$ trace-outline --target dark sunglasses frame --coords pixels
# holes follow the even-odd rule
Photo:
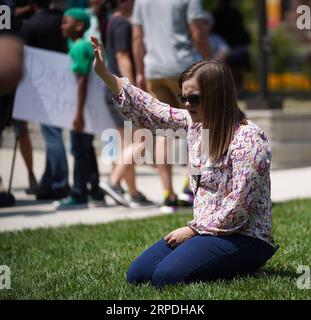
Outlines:
[[[200,103],[201,99],[200,95],[194,94],[190,94],[192,95],[185,96],[181,94],[177,96],[181,104],[185,105],[187,102],[191,105],[194,106],[198,106]]]

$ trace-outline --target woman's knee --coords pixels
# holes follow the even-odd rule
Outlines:
[[[127,271],[126,276],[126,280],[128,283],[135,284],[145,283],[149,281],[150,281],[152,272],[151,266],[146,265],[142,260],[138,258],[131,264]]]
[[[162,239],[161,239],[145,251],[132,263],[127,272],[126,275],[127,282],[132,283],[143,283],[147,282],[152,281],[152,276],[155,270],[161,262],[172,250],[172,249],[168,247],[166,242]]]
[[[126,281],[131,284],[138,284],[144,281],[143,280],[142,274],[140,269],[136,267],[135,263],[134,261],[127,271],[126,276]]]
[[[163,265],[159,265],[154,271],[152,275],[152,283],[155,287],[160,289],[165,287],[167,285],[180,283],[185,282],[186,277],[175,268],[173,268],[169,266]]]

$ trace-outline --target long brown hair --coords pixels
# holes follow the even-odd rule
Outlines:
[[[205,59],[188,67],[181,75],[179,79],[179,85],[182,89],[182,84],[186,81],[193,78],[197,80],[200,91],[203,122],[203,129],[209,129],[209,155],[212,161],[216,162],[226,153],[233,138],[234,132],[239,124],[247,124],[246,117],[244,113],[240,110],[237,103],[237,99],[233,77],[229,68],[226,64],[214,59]]]

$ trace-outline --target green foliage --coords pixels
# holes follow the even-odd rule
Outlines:
[[[210,11],[214,11],[218,5],[219,1],[220,0],[204,0],[202,1],[203,7],[204,9]]]
[[[233,1],[234,5],[238,7],[240,9],[246,23],[246,24],[250,24],[256,20],[257,12],[257,1],[241,0],[237,0]],[[220,2],[220,0],[203,0],[202,2],[204,10],[214,11],[218,6]]]
[[[288,40],[288,35],[286,35],[284,28],[281,27],[270,33],[270,41],[272,53],[273,68],[275,72],[283,72],[285,71],[287,59],[293,54],[293,50],[289,38]]]

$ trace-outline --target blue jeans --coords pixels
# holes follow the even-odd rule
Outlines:
[[[186,283],[198,281],[205,281],[217,279],[229,279],[238,274],[246,274],[257,270],[274,254],[275,250],[272,246],[261,240],[237,234],[225,236],[214,236],[198,235],[186,241],[174,249],[170,248],[163,239],[159,241],[142,253],[132,264],[127,272],[127,282],[135,284],[150,282],[159,289],[169,284]]]
[[[99,190],[99,174],[96,157],[95,150],[92,143],[93,143],[94,136],[90,134],[82,133],[78,133],[71,130],[71,148],[72,154],[74,158],[74,184],[71,190],[71,196],[79,202],[83,203],[87,202],[88,193],[88,183],[90,183],[91,189],[91,194],[96,194]]]
[[[66,154],[63,141],[62,134],[62,130],[58,128],[46,125],[41,125],[41,130],[45,141],[46,147],[46,161],[45,170],[43,176],[41,180],[41,186],[54,190],[68,187],[68,168]]]

